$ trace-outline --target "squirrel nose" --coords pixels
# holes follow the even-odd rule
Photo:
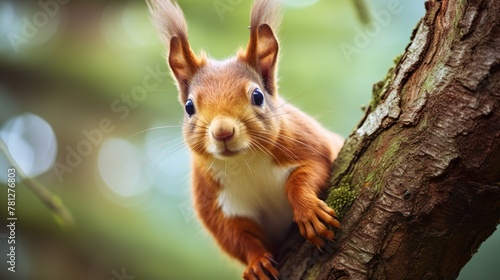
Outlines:
[[[231,139],[233,137],[234,133],[234,128],[228,129],[220,128],[213,132],[212,133],[213,136],[216,140],[221,141],[227,141]]]
[[[219,117],[214,120],[211,125],[211,133],[215,140],[220,141],[227,141],[231,139],[234,135],[235,133],[235,128],[234,121],[228,118],[223,117]]]

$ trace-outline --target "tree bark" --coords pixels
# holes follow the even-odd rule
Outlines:
[[[279,258],[282,279],[454,279],[476,251],[480,244],[495,231],[500,215],[500,68],[500,3],[496,0],[433,0],[425,3],[427,12],[414,31],[411,42],[394,68],[389,71],[386,80],[374,86],[374,100],[359,125],[350,136],[335,163],[332,173],[332,187],[327,201],[341,216],[342,229],[338,231],[335,242],[328,243],[321,253],[294,230],[284,246]]]

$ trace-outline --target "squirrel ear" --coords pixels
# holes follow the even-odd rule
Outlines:
[[[177,81],[180,96],[179,97],[183,104],[187,101],[187,97],[189,93],[189,89],[190,83],[194,75],[201,65],[201,61],[197,58],[191,49],[188,42],[186,38],[182,39],[176,36],[175,36],[170,39],[170,44],[168,61],[171,69]]]
[[[261,24],[251,36],[246,52],[245,58],[247,63],[253,67],[261,76],[266,90],[273,96],[276,91],[276,73],[275,75],[279,48],[278,42],[271,28],[268,24]]]

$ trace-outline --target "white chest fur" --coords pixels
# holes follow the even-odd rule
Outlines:
[[[247,217],[259,223],[271,238],[279,240],[285,237],[287,230],[293,221],[293,214],[285,192],[285,184],[288,177],[295,167],[282,167],[274,164],[269,157],[263,154],[256,154],[245,158],[241,157],[223,161],[215,161],[212,167],[212,171],[223,187],[218,197],[218,202],[224,214],[229,217]]]

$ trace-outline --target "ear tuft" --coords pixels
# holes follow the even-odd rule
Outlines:
[[[179,97],[183,105],[187,99],[189,89],[189,85],[193,77],[197,71],[203,64],[204,59],[198,59],[190,47],[187,34],[187,25],[182,11],[177,2],[173,0],[148,0],[147,3],[154,23],[166,45],[169,52],[168,61],[173,74],[176,79],[179,91]]]
[[[277,92],[276,77],[277,64],[279,48],[279,43],[273,31],[277,31],[281,18],[281,1],[275,0],[255,0],[251,13],[250,39],[244,54],[240,55],[242,59],[259,73],[262,79],[265,88],[268,93],[273,95]]]

